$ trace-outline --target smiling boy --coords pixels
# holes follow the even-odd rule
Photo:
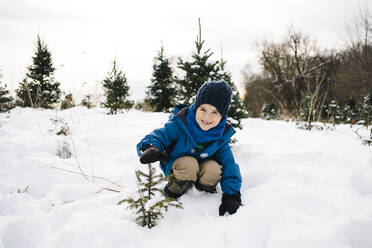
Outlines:
[[[231,100],[232,90],[224,80],[205,82],[199,89],[194,102],[190,107],[176,108],[175,113],[163,128],[157,129],[145,136],[137,146],[137,151],[140,158],[140,162],[145,164],[159,161],[164,174],[168,177],[168,183],[163,190],[167,197],[178,198],[194,185],[198,190],[213,193],[217,192],[216,185],[220,183],[223,194],[221,204],[219,208],[219,215],[224,215],[225,213],[234,214],[241,204],[241,178],[239,166],[235,162],[229,143],[230,138],[234,135],[235,131],[226,121]]]
[[[213,105],[207,104],[201,104],[196,111],[195,117],[197,122],[199,126],[202,130],[206,131],[217,126],[220,121],[222,118],[221,114],[218,111]]]

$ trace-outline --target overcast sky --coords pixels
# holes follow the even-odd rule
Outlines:
[[[132,99],[139,100],[144,98],[146,88],[150,83],[153,59],[163,43],[167,57],[172,57],[175,65],[178,57],[189,58],[195,49],[194,42],[198,33],[198,17],[202,20],[202,37],[205,41],[205,47],[211,49],[214,53],[213,59],[218,60],[221,56],[221,46],[228,69],[232,72],[234,82],[241,88],[242,71],[247,64],[251,64],[253,70],[257,70],[255,41],[265,39],[279,39],[285,35],[290,26],[317,40],[322,47],[333,48],[342,46],[345,26],[359,10],[360,6],[365,6],[365,1],[359,0],[252,0],[233,1],[171,0],[143,1],[107,0],[103,1],[85,0],[0,0],[0,69],[3,75],[1,80],[7,84],[9,89],[15,89],[17,85],[24,77],[28,66],[32,64],[36,40],[38,33],[49,47],[56,70],[56,77],[65,91],[77,94],[96,93],[100,81],[104,78],[111,66],[111,62],[116,58],[119,66],[126,74],[131,90]]]

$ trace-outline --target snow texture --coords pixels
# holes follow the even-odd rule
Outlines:
[[[154,229],[143,228],[135,224],[135,213],[116,203],[124,198],[136,196],[137,186],[134,171],[140,168],[147,169],[138,162],[135,146],[143,136],[166,122],[168,114],[131,111],[116,115],[106,115],[106,110],[77,107],[66,111],[24,109],[18,108],[0,115],[0,248],[33,247],[37,248],[126,247],[194,247],[307,248],[321,247],[334,248],[372,248],[372,158],[371,147],[364,146],[349,126],[339,125],[335,130],[309,131],[297,129],[294,123],[253,119],[246,119],[242,122],[244,129],[236,134],[238,142],[234,144],[233,151],[242,173],[242,206],[235,215],[218,217],[218,208],[222,197],[219,186],[217,195],[199,192],[194,188],[181,198],[184,209],[171,209]],[[50,119],[57,117],[67,122],[71,132],[70,136],[57,136],[55,128]],[[70,158],[57,156],[60,146],[67,142],[72,154]],[[78,164],[88,179],[81,175]]]

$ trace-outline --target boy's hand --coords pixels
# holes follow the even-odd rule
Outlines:
[[[241,204],[241,200],[240,193],[234,194],[236,195],[223,194],[222,201],[222,202],[219,208],[219,215],[222,216],[227,212],[231,215],[235,213],[240,206]]]
[[[140,162],[143,164],[147,164],[152,163],[158,161],[168,161],[169,159],[168,155],[162,152],[157,148],[152,146],[153,147],[150,147],[143,152],[140,158]]]

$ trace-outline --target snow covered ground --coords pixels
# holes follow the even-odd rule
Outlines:
[[[118,206],[117,202],[130,196],[135,196],[137,187],[134,171],[139,168],[147,169],[138,162],[135,146],[144,135],[163,124],[168,118],[167,114],[132,111],[112,116],[106,115],[103,109],[87,109],[78,107],[64,111],[23,109],[17,108],[8,113],[0,113],[0,247],[8,248],[29,247],[43,248],[112,247],[227,247],[312,248],[316,247],[337,248],[372,248],[372,147],[363,146],[351,128],[345,125],[337,126],[335,130],[309,131],[297,129],[294,123],[253,119],[243,120],[244,129],[236,134],[238,141],[232,148],[243,177],[242,192],[243,205],[235,215],[219,217],[217,212],[221,197],[220,188],[218,194],[205,194],[193,189],[181,198],[184,209],[170,209],[158,225],[152,229],[143,228],[134,223],[135,215],[131,210],[126,210],[124,205]],[[70,136],[56,136],[61,124],[55,125],[50,119],[58,118],[67,122],[71,132]],[[68,159],[62,159],[56,155],[66,143],[74,155]],[[84,174],[95,177],[84,178],[80,173],[79,165]]]

